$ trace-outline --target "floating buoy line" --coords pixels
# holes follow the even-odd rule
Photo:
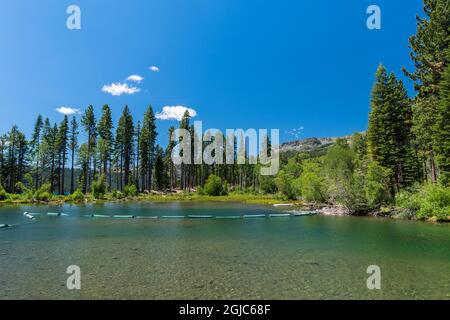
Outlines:
[[[297,211],[294,210],[290,211],[285,211],[285,213],[261,214],[249,214],[226,216],[202,215],[185,215],[179,216],[175,215],[153,216],[118,215],[104,215],[96,214],[82,215],[82,217],[92,218],[115,219],[148,219],[157,220],[155,219],[164,220],[179,220],[188,219],[192,220],[213,219],[225,220],[252,219],[261,219],[282,218],[303,217],[316,215],[318,211]],[[35,221],[37,217],[45,216],[56,217],[66,217],[70,214],[53,212],[43,213],[36,213],[24,212],[23,216],[30,220]],[[7,229],[13,227],[18,226],[23,224],[16,224],[12,225],[0,223],[0,229]],[[32,223],[33,222],[23,223],[26,224]]]

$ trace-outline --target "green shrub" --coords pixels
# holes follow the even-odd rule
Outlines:
[[[71,200],[76,202],[80,202],[84,201],[85,198],[84,195],[80,189],[77,189],[70,197]]]
[[[20,182],[17,182],[15,186],[16,192],[22,194],[22,193],[26,193],[30,190],[25,186],[25,184],[19,181]]]
[[[301,193],[306,201],[311,201],[326,202],[326,191],[325,193],[326,186],[325,181],[321,173],[321,169],[319,164],[311,161],[304,161],[303,166],[303,171],[300,177],[295,184],[291,182],[291,187],[296,186],[301,189]]]
[[[8,194],[0,185],[0,201],[8,199]]]
[[[447,220],[450,215],[450,187],[446,187],[439,185],[428,184],[411,191],[403,191],[396,195],[396,204],[399,215],[408,217],[413,216],[417,217],[419,219],[426,219],[433,218],[439,221]]]
[[[41,201],[48,202],[52,197],[50,193],[45,191],[45,192],[40,193],[37,198],[37,200]]]
[[[114,199],[122,199],[124,197],[123,193],[115,189],[114,189],[111,194]]]
[[[367,169],[365,185],[365,190],[368,206],[369,208],[373,209],[377,209],[384,205],[391,203],[392,205],[392,199],[389,188],[390,178],[392,174],[391,170],[380,165],[375,162],[369,162]]]
[[[136,185],[132,184],[128,184],[130,185],[125,186],[124,191],[124,195],[127,197],[131,197],[138,196],[138,191]]]
[[[260,176],[260,180],[259,182],[261,191],[266,194],[275,194],[277,191],[277,187],[274,178],[271,176]]]
[[[42,185],[34,194],[34,196],[33,196],[35,200],[44,201],[46,202],[50,200],[52,197],[51,192],[50,194],[51,185],[47,183],[47,184]]]
[[[203,188],[205,194],[211,196],[217,196],[226,195],[228,191],[228,187],[223,183],[221,178],[215,175],[210,175],[205,183],[204,187]]]
[[[420,204],[420,208],[417,213],[417,218],[422,219],[436,217],[438,221],[441,220],[446,220],[450,215],[450,187],[445,187],[438,185],[426,185],[422,191],[425,194]]]
[[[106,179],[104,175],[101,175],[97,180],[92,183],[92,193],[93,197],[97,199],[102,197],[106,192]]]
[[[197,190],[198,195],[205,195],[205,191],[204,191],[203,187],[199,186]]]
[[[223,195],[228,195],[229,191],[229,188],[228,183],[226,180],[223,184],[222,196]]]
[[[418,190],[413,191],[409,190],[402,190],[397,194],[395,198],[395,202],[397,209],[397,216],[399,217],[411,219],[416,217],[416,213],[420,210],[421,202],[420,195]]]

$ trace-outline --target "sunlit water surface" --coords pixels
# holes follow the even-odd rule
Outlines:
[[[370,218],[342,217],[301,217],[246,219],[118,219],[85,217],[90,214],[109,215],[164,216],[199,215],[228,216],[278,213],[281,209],[264,206],[224,203],[137,203],[133,204],[106,204],[52,207],[38,206],[0,206],[0,224],[17,225],[0,231],[0,299],[22,298],[53,299],[309,299],[450,299],[450,226]],[[68,290],[66,269],[70,265],[78,265],[81,269],[81,290]],[[369,276],[366,272],[369,265],[378,265],[381,269],[381,290],[368,290],[366,283]],[[23,215],[24,211],[44,214],[33,221]],[[58,217],[46,216],[46,212],[65,212],[68,216]]]

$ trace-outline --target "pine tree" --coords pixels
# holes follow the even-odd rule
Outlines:
[[[188,187],[188,169],[190,165],[182,163],[181,166],[181,186],[185,191]],[[190,128],[190,115],[188,110],[186,110],[180,122],[180,126],[179,127],[180,129],[189,130]],[[182,151],[180,155],[182,158],[183,156]],[[180,144],[181,142],[181,137],[179,142]]]
[[[40,185],[39,184],[40,178],[39,180],[40,172],[39,168],[40,164],[40,151],[43,126],[43,120],[41,115],[38,115],[37,119],[35,123],[31,144],[32,158],[34,158],[35,163],[34,174],[34,178],[35,188],[38,189]]]
[[[440,99],[437,110],[436,120],[434,134],[433,138],[434,138],[436,149],[436,155],[441,175],[440,179],[444,185],[450,185],[450,64],[448,63],[442,77],[442,80],[440,86]],[[450,49],[448,51],[448,60],[450,63]]]
[[[111,162],[111,154],[113,146],[113,134],[112,132],[113,128],[113,124],[111,110],[108,105],[104,105],[102,109],[102,114],[100,119],[98,123],[98,133],[99,137],[98,148],[100,156],[100,161],[102,165],[102,173],[106,176],[108,175],[109,179],[109,185],[111,185],[111,173],[108,174],[108,168]]]
[[[432,183],[437,181],[437,170],[435,158],[435,139],[431,138],[437,133],[434,132],[439,98],[439,85],[445,67],[449,62],[449,57],[446,56],[446,51],[450,45],[450,1],[446,0],[424,0],[424,8],[425,17],[417,17],[417,33],[410,38],[411,58],[414,62],[415,70],[411,73],[404,68],[405,74],[415,82],[415,88],[418,93],[414,103],[413,130],[416,140],[416,146],[423,161],[426,173],[430,175]]]
[[[167,170],[164,160],[164,153],[163,149],[159,146],[158,146],[156,151],[155,170],[155,181],[156,187],[158,190],[162,190],[166,189],[168,183]]]
[[[96,165],[95,156],[95,152],[97,131],[96,122],[93,106],[91,104],[86,110],[81,120],[82,126],[83,124],[85,130],[88,135],[87,147],[87,151],[89,156],[87,170],[87,190],[89,190],[96,170],[95,163]],[[93,164],[93,173],[91,173],[91,164]]]
[[[89,169],[90,153],[88,145],[88,143],[82,143],[78,150],[78,165],[80,166],[81,170],[78,180],[78,185],[82,186],[82,192],[87,194],[88,190],[88,181]]]
[[[172,159],[172,153],[175,146],[175,143],[171,138],[175,130],[176,129],[172,126],[171,126],[168,131],[168,135],[169,141],[165,152],[166,156],[166,159],[167,167],[169,171],[169,187],[172,189],[176,187],[176,181],[174,165]]]
[[[7,191],[12,193],[17,191],[16,183],[21,182],[27,165],[26,157],[26,153],[28,148],[27,142],[24,134],[19,131],[18,127],[15,124],[11,129],[6,135],[4,143],[2,143],[7,149],[4,155],[2,151],[2,157],[4,157],[3,169],[3,182]]]
[[[128,107],[129,106],[125,106],[121,117],[119,121],[118,130],[120,137],[119,143],[121,144],[121,148],[123,163],[123,176],[125,185],[128,185],[130,182],[130,167],[132,159],[133,151],[133,141],[134,131],[133,118]]]
[[[136,153],[135,158],[136,162],[134,170],[135,170],[135,176],[134,178],[138,191],[141,191],[140,184],[140,148],[141,142],[140,144],[141,133],[142,129],[140,120],[139,122],[138,120],[136,127],[135,133],[136,141]]]
[[[144,189],[151,189],[152,185],[152,173],[156,155],[156,150],[155,145],[157,136],[155,118],[153,110],[151,104],[147,109],[145,113],[140,136],[139,146],[140,150],[141,166],[142,184]]]
[[[411,107],[411,103],[402,82],[397,80],[393,72],[388,76],[384,67],[380,65],[376,74],[376,81],[372,91],[371,111],[369,117],[369,126],[367,135],[368,153],[371,160],[382,166],[390,169],[392,173],[392,184],[396,187],[392,191],[398,190],[403,186],[409,185],[416,180],[416,166],[413,164],[418,162],[412,149],[411,120],[412,114]]]
[[[59,160],[58,171],[58,177],[59,193],[61,196],[65,192],[64,188],[65,184],[65,168],[67,157],[67,150],[68,140],[69,128],[68,117],[64,115],[64,119],[61,123],[58,129],[57,145],[58,151]]]
[[[410,56],[413,61],[416,69],[411,73],[404,69],[407,76],[415,82],[415,87],[419,94],[419,97],[427,97],[431,95],[437,95],[439,91],[439,84],[445,67],[449,61],[446,52],[450,45],[450,2],[447,0],[424,0],[424,4],[423,9],[426,17],[424,18],[417,16],[417,33],[409,38],[411,51]]]
[[[78,125],[75,115],[72,119],[70,127],[70,138],[71,160],[71,178],[70,189],[70,193],[73,194],[75,190],[73,189],[75,188],[74,173],[75,155],[78,144]]]
[[[371,105],[371,110],[369,116],[369,122],[367,135],[368,153],[372,160],[378,162],[385,162],[386,147],[385,143],[388,139],[386,129],[383,125],[383,118],[384,106],[387,99],[388,91],[387,93],[388,79],[387,72],[383,65],[380,65],[377,70],[375,83],[372,90]]]

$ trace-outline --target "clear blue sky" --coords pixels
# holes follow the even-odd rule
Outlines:
[[[401,76],[401,66],[411,67],[407,38],[416,31],[415,14],[422,14],[421,0],[394,1],[390,0],[291,1],[209,0],[135,0],[121,1],[91,0],[45,0],[39,1],[3,0],[0,7],[0,133],[5,133],[14,123],[29,136],[38,113],[58,122],[64,117],[55,110],[63,106],[84,110],[89,104],[93,104],[98,115],[103,104],[110,104],[116,121],[124,105],[128,103],[136,120],[141,118],[147,105],[151,103],[157,113],[164,106],[185,106],[197,110],[197,120],[203,120],[203,128],[279,128],[282,142],[295,138],[286,131],[301,127],[305,128],[300,137],[345,135],[366,129],[370,95],[374,72],[380,62]],[[129,75],[140,75],[145,79],[140,83],[128,83],[142,90],[132,95],[113,96],[102,91],[102,86],[124,81]],[[369,31],[366,26],[366,8],[371,4],[380,5],[382,12],[382,30]],[[66,25],[66,8],[73,3],[81,7],[82,30],[67,30]],[[161,144],[166,145],[166,129],[178,122],[158,120]],[[159,72],[150,71],[149,66],[158,66]]]

